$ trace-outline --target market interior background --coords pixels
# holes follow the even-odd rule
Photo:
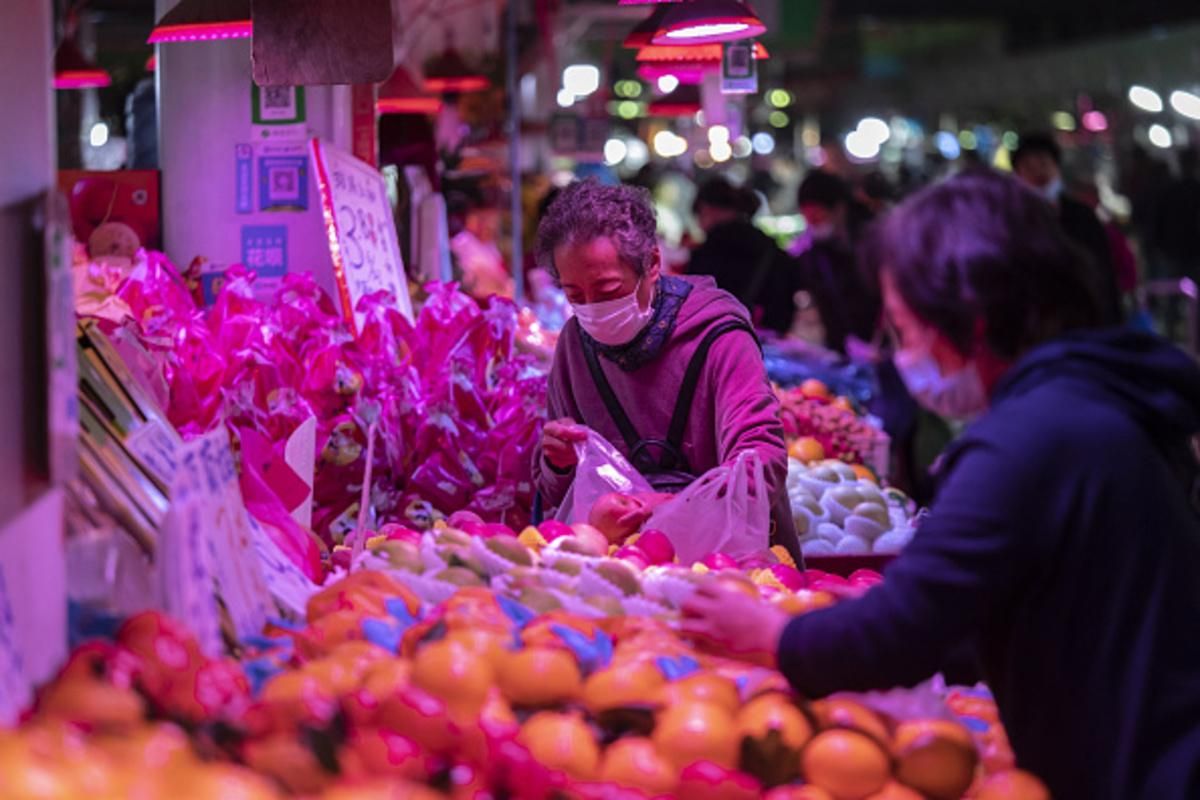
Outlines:
[[[119,218],[136,236],[131,250],[161,251],[189,282],[199,306],[213,306],[226,282],[250,271],[258,298],[271,297],[289,274],[308,272],[333,301],[328,318],[354,332],[368,321],[354,303],[372,289],[395,289],[396,309],[411,319],[410,298],[457,308],[432,282],[464,279],[479,298],[494,291],[538,307],[521,334],[548,364],[550,320],[564,308],[531,262],[533,237],[546,193],[578,177],[637,184],[653,192],[667,262],[681,268],[702,234],[691,211],[697,186],[717,174],[758,191],[767,203],[754,221],[785,249],[809,233],[795,199],[802,178],[819,167],[848,180],[858,207],[877,214],[921,187],[975,164],[1008,171],[1021,134],[1046,131],[1062,148],[1065,191],[1091,201],[1130,241],[1139,271],[1127,312],[1200,355],[1200,5],[1194,0],[996,2],[992,0],[758,0],[752,5],[766,32],[742,55],[747,74],[722,73],[722,46],[654,47],[646,23],[656,4],[610,0],[411,0],[292,0],[5,0],[0,19],[0,252],[5,260],[0,298],[0,535],[0,578],[18,576],[17,637],[40,644],[26,652],[24,670],[34,682],[49,678],[65,654],[66,636],[48,648],[40,631],[66,631],[66,611],[43,598],[66,590],[69,571],[106,551],[77,540],[68,558],[59,538],[20,536],[26,530],[62,531],[64,513],[100,528],[87,503],[64,501],[61,489],[79,478],[81,451],[89,496],[114,499],[135,552],[151,552],[168,496],[151,438],[177,427],[195,437],[215,425],[217,384],[189,386],[191,406],[151,426],[127,466],[86,423],[101,405],[140,406],[143,396],[104,393],[101,365],[117,360],[75,315],[82,296],[93,319],[117,312],[108,294],[81,291],[71,265],[101,224]],[[359,489],[373,443],[347,421],[321,419],[322,457],[348,469],[325,477]],[[379,269],[355,284],[346,274],[359,244],[332,198],[339,192],[354,194],[360,216],[383,208],[368,232]],[[326,536],[363,528],[348,495],[316,511]],[[73,583],[73,593],[153,590],[111,570],[96,587]],[[481,253],[510,265],[503,274],[465,276],[462,265]],[[405,466],[404,481],[426,466],[429,487],[455,468],[431,457]],[[486,454],[521,438],[501,428],[479,448]],[[166,328],[145,339],[168,351],[178,331]],[[205,25],[161,31],[172,13]],[[1171,211],[1192,209],[1191,223],[1163,219],[1164,196]],[[524,388],[515,369],[500,378],[517,398]],[[144,303],[142,323],[164,313],[160,304],[123,296]],[[191,342],[192,368],[212,354]],[[437,345],[438,330],[417,325],[417,335]],[[340,391],[363,375],[329,377]],[[97,430],[121,426],[120,414],[95,424]],[[519,421],[531,436],[540,410]],[[367,189],[381,172],[385,194]]]

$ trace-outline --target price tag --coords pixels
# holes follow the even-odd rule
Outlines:
[[[355,308],[362,297],[381,290],[392,293],[397,309],[412,321],[412,307],[385,180],[372,166],[333,146],[314,137],[309,143],[321,196],[322,208],[343,314],[357,332],[364,320]]]
[[[304,618],[308,599],[321,588],[309,579],[274,543],[263,524],[251,517],[250,522],[255,548],[262,571],[272,596],[288,611],[300,618]]]
[[[159,419],[151,418],[130,434],[126,442],[127,448],[154,476],[162,485],[170,487],[178,466],[178,453],[182,443],[175,431],[169,430]]]
[[[20,714],[30,703],[32,699],[31,687],[27,677],[20,648],[17,642],[15,619],[3,566],[0,564],[0,725],[11,726],[17,722]]]

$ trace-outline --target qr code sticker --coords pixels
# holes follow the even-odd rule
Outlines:
[[[297,92],[295,87],[289,86],[273,86],[271,87],[261,87],[260,92],[259,110],[261,118],[264,122],[283,122],[297,120]]]

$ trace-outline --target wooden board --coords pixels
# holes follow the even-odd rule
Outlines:
[[[353,84],[380,83],[390,77],[394,66],[390,0],[252,0],[252,13],[254,29],[252,52],[254,82],[261,86]]]

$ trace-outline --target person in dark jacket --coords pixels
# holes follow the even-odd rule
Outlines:
[[[1114,266],[1108,235],[1095,212],[1089,207],[1065,192],[1061,169],[1062,153],[1056,141],[1049,134],[1031,133],[1020,136],[1019,145],[1010,158],[1014,174],[1037,192],[1056,209],[1060,223],[1068,236],[1089,254],[1094,265],[1094,278],[1100,291],[1106,318],[1109,322],[1118,322],[1122,316],[1118,277]]]
[[[693,251],[687,269],[687,274],[712,276],[718,287],[730,293],[746,306],[756,327],[784,334],[791,328],[795,311],[793,292],[781,291],[790,281],[796,265],[770,237],[754,225],[752,220],[761,205],[758,196],[751,190],[735,186],[721,176],[711,179],[700,188],[693,204],[693,212],[699,225],[705,232],[705,241]]]
[[[851,192],[847,184],[837,176],[821,170],[812,170],[798,188],[798,206],[808,225],[805,237],[791,250],[798,262],[791,291],[806,291],[812,296],[825,331],[824,344],[829,349],[845,354],[847,339],[852,336],[869,342],[877,331],[880,309],[878,297],[859,271],[848,227]]]
[[[692,635],[748,657],[769,652],[796,690],[810,697],[914,684],[932,675],[959,643],[969,645],[994,693],[1019,765],[1042,777],[1056,800],[1182,800],[1200,797],[1200,522],[1196,502],[1200,471],[1190,445],[1200,428],[1200,369],[1186,355],[1160,339],[1129,329],[1096,327],[1102,312],[1081,258],[1036,196],[1005,175],[968,173],[923,191],[894,211],[883,228],[887,257],[881,272],[887,316],[899,339],[901,373],[921,403],[959,417],[980,415],[945,455],[939,493],[911,544],[887,570],[883,583],[855,600],[793,618],[722,588],[705,588],[687,605],[685,627]]]

